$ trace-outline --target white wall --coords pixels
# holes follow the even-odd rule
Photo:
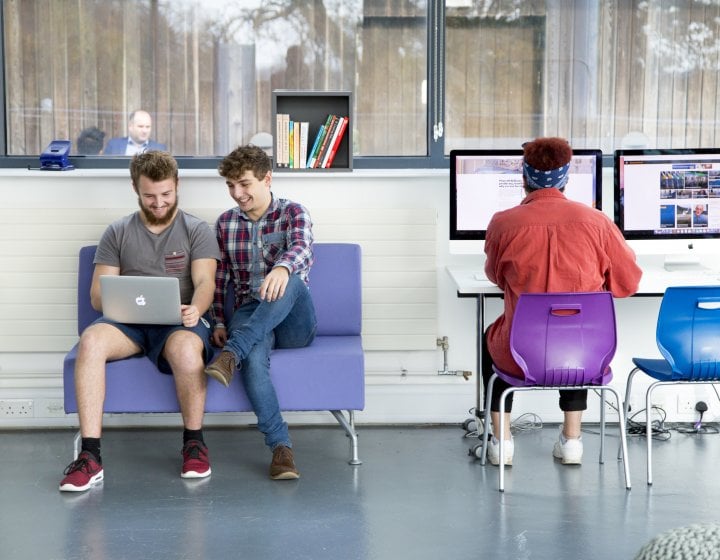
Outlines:
[[[419,251],[421,260],[434,259],[434,276],[416,275],[407,290],[434,292],[434,309],[424,315],[421,335],[411,344],[401,337],[389,339],[385,347],[377,335],[366,352],[367,379],[366,410],[357,416],[358,423],[458,423],[466,419],[476,400],[475,299],[459,297],[444,267],[480,262],[477,256],[448,254],[448,170],[372,171],[359,169],[350,173],[304,174],[276,174],[273,185],[276,195],[300,201],[323,220],[316,227],[318,241],[347,241],[356,239],[364,248],[364,285],[382,294],[383,272],[376,270],[378,260],[365,264],[366,255],[378,255],[391,241],[371,235],[378,227],[374,216],[402,217],[404,242],[393,246],[393,254],[403,250],[414,251],[417,244],[435,245]],[[0,278],[0,302],[7,311],[0,339],[0,400],[31,399],[33,409],[26,415],[0,416],[0,427],[76,426],[76,417],[62,412],[62,360],[65,349],[74,344],[74,295],[71,289],[54,290],[35,285],[33,294],[46,294],[48,304],[17,300],[34,278],[64,286],[73,285],[76,248],[96,241],[106,222],[117,212],[129,213],[137,206],[126,170],[77,170],[69,172],[0,171],[0,257],[7,266]],[[659,302],[658,298],[634,298],[617,302],[619,346],[613,365],[616,386],[624,395],[624,383],[633,355],[656,356],[654,326]],[[213,171],[182,171],[180,191],[181,205],[211,219],[231,204],[223,182]],[[519,395],[514,415],[534,411],[546,422],[560,421],[555,394]],[[179,421],[175,415],[110,415],[106,425],[176,425]],[[448,370],[472,370],[472,379],[437,374],[443,367],[443,353],[432,344],[435,337],[449,337]],[[689,393],[689,398],[706,401],[710,407],[709,420],[720,414],[716,396],[708,389],[698,388]],[[252,414],[208,416],[207,424],[254,423]],[[289,422],[334,422],[328,414],[289,414]],[[658,402],[665,405],[671,419],[686,419],[677,414],[676,396],[659,393]],[[345,228],[326,221],[337,210],[349,217],[365,216],[366,224],[349,219]],[[402,293],[402,277],[396,269],[387,275],[388,294]],[[605,212],[612,210],[612,171],[605,170]],[[59,320],[68,336],[53,337],[45,323]],[[58,316],[47,317],[43,311],[59,298],[66,303],[54,306]],[[488,306],[490,319],[499,313],[500,300],[492,300]],[[590,399],[589,420],[597,420],[597,399]],[[435,235],[427,236],[428,216],[434,214]],[[633,409],[641,408],[639,398],[632,397]],[[379,327],[373,325],[367,329],[376,333]]]

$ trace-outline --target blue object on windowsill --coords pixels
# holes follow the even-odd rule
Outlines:
[[[71,147],[71,142],[68,140],[53,140],[40,156],[40,170],[63,171],[76,169],[69,161],[68,157]]]

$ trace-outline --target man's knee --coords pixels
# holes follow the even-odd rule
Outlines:
[[[202,361],[204,345],[203,341],[195,332],[184,330],[177,330],[172,333],[166,341],[163,353],[169,363],[187,363],[195,361]]]
[[[107,323],[96,323],[86,328],[82,333],[79,340],[78,349],[78,358],[93,356],[102,357],[106,359],[114,359],[128,356],[138,352],[140,348],[121,331],[112,325]]]

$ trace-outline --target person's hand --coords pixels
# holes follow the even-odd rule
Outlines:
[[[289,279],[289,270],[281,265],[272,269],[268,275],[264,279],[260,287],[259,293],[260,299],[270,302],[278,300],[284,295]]]
[[[211,341],[213,345],[220,348],[224,347],[226,343],[228,338],[227,333],[227,329],[224,327],[215,327],[215,328],[211,336]]]
[[[181,305],[181,312],[182,322],[185,327],[191,328],[197,325],[201,317],[201,313],[199,311],[195,306],[191,304],[192,305]]]

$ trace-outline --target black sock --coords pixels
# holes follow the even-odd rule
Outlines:
[[[194,430],[184,429],[183,436],[183,444],[185,444],[191,440],[196,440],[204,443],[202,429],[198,430]]]
[[[102,461],[100,452],[101,442],[100,438],[87,438],[83,437],[81,441],[81,451],[87,451],[91,453],[96,459],[99,464],[102,464]]]

